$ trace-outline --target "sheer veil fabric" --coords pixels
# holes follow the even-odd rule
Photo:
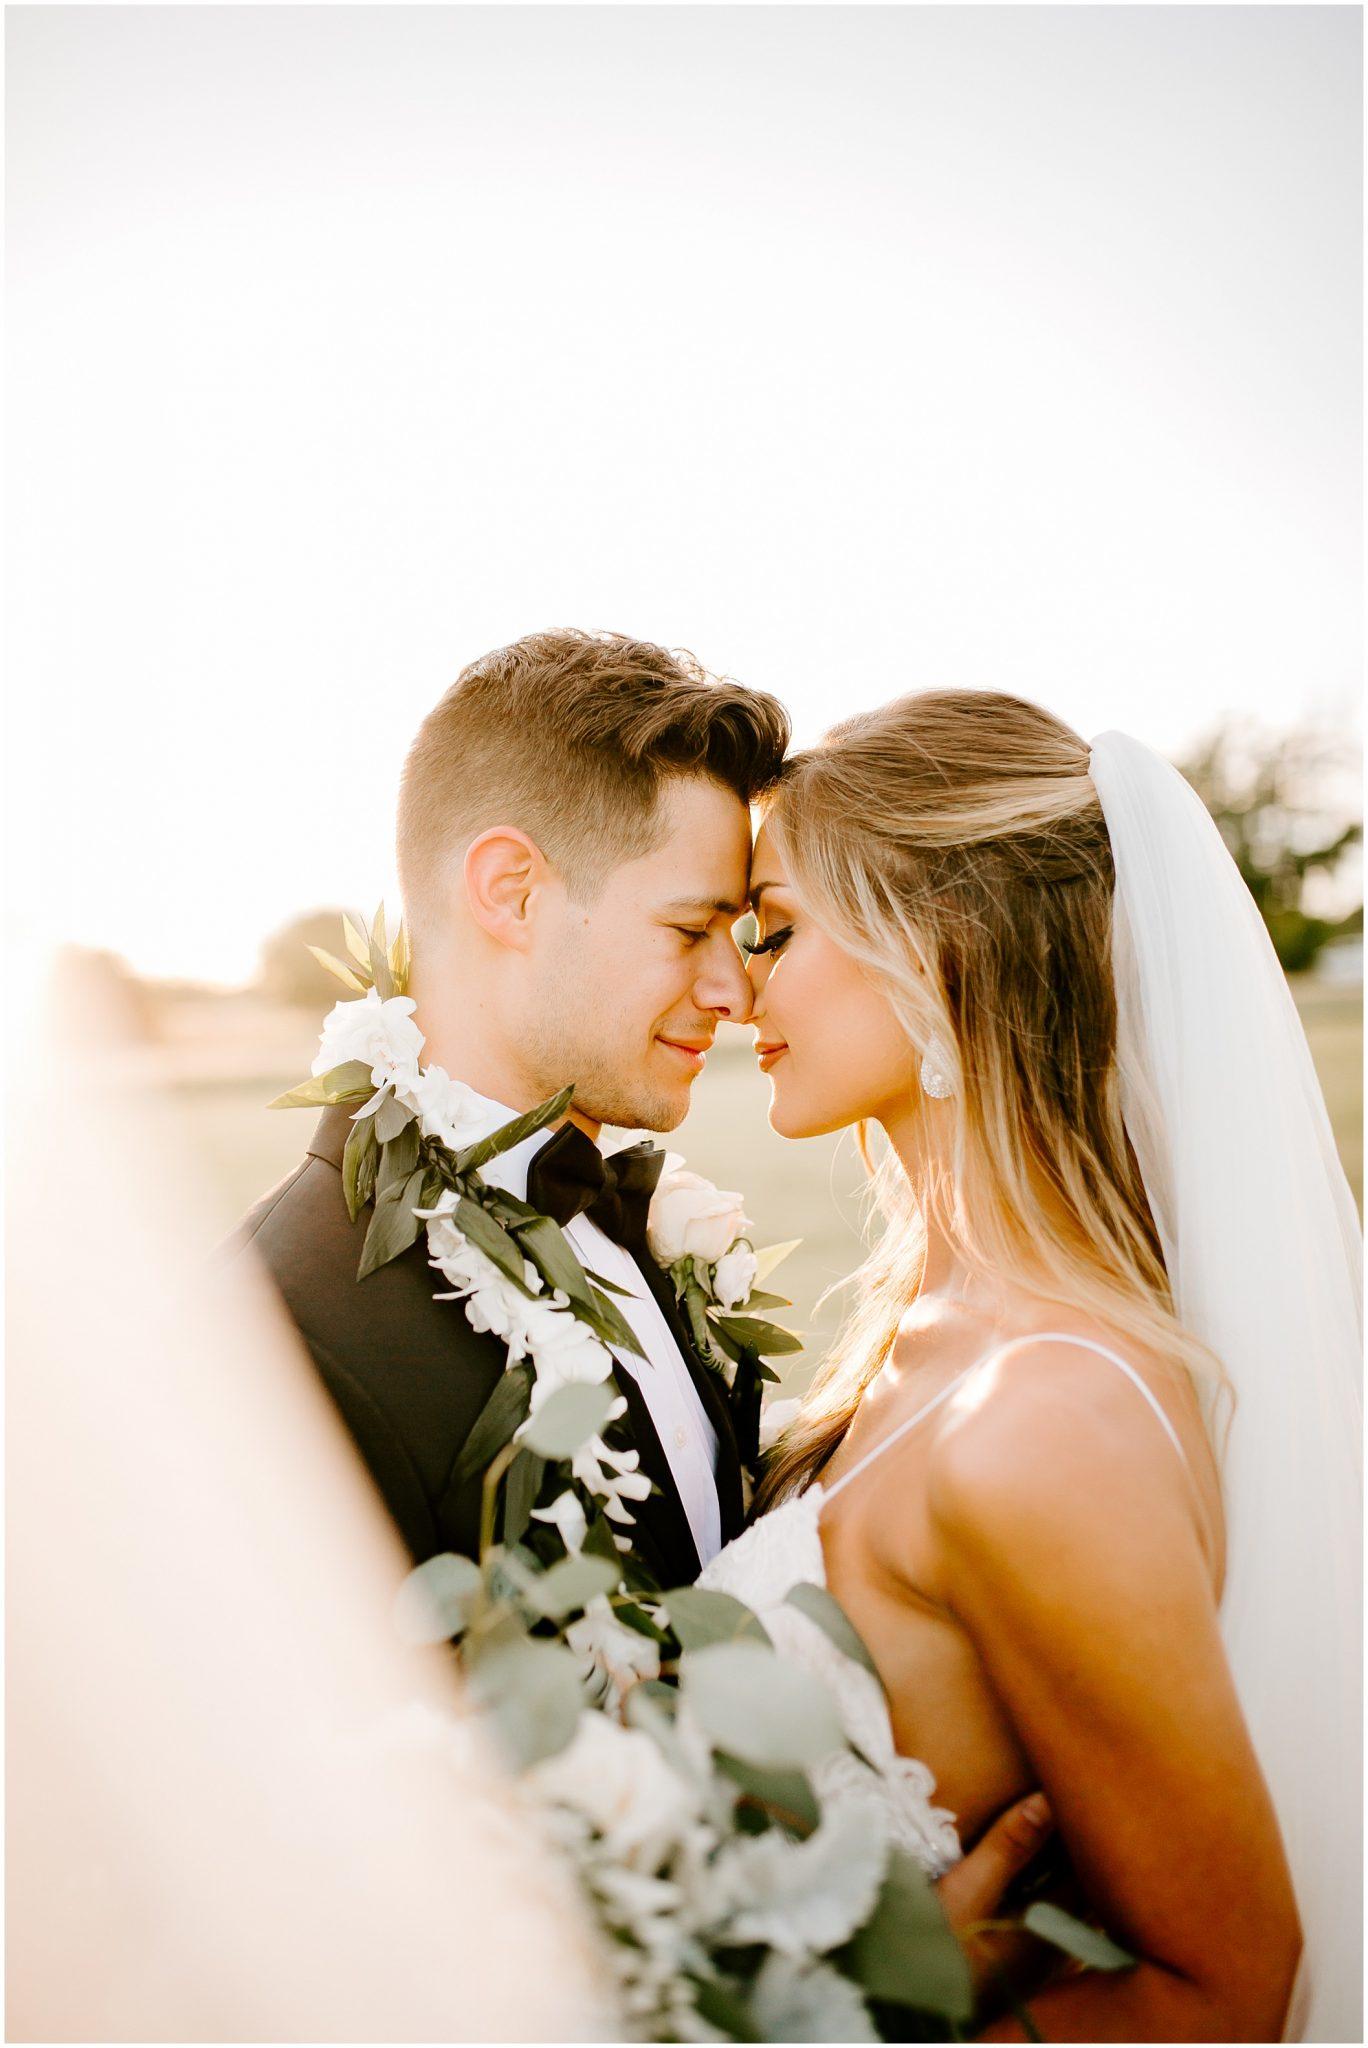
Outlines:
[[[1284,1835],[1304,1929],[1306,1950],[1286,2037],[1320,2041],[1362,2040],[1362,1618],[1361,1459],[1362,1289],[1359,1225],[1300,1020],[1261,919],[1212,819],[1173,766],[1124,734],[1108,731],[1094,742],[1091,767],[1115,861],[1114,968],[1119,1006],[1118,1054],[1125,1119],[1158,1227],[1180,1320],[1222,1360],[1235,1398],[1228,1425],[1209,1414],[1221,1460],[1229,1552],[1221,1625],[1232,1672]]]

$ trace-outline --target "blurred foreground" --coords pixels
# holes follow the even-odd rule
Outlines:
[[[7,2040],[403,2041],[601,2039],[615,2024],[577,1895],[480,1743],[432,1733],[463,1709],[452,1671],[439,1652],[403,1650],[392,1624],[394,1589],[407,1566],[391,1528],[282,1312],[248,1269],[211,1270],[202,1253],[237,1198],[195,1128],[167,1105],[163,1060],[119,1041],[118,1020],[87,989],[81,1016],[90,1044],[61,1043],[50,1015],[27,1017],[10,1071],[24,1078],[9,1107],[18,1202],[11,1209],[7,1461]]]

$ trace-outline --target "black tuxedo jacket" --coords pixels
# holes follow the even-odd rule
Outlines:
[[[446,1284],[428,1263],[425,1237],[360,1283],[355,1278],[371,1213],[366,1208],[353,1224],[346,1210],[340,1168],[350,1124],[346,1109],[325,1110],[303,1163],[251,1211],[238,1232],[237,1246],[250,1245],[268,1270],[416,1563],[445,1550],[477,1555],[482,1475],[460,1480],[453,1473],[467,1436],[507,1365],[503,1342],[471,1328],[460,1303],[432,1298]],[[633,1505],[633,1549],[662,1587],[691,1583],[701,1563],[665,1454],[635,1378],[620,1364],[615,1372],[642,1469],[660,1491]],[[668,1275],[645,1253],[636,1260],[677,1341],[718,1440],[717,1475],[723,1541],[736,1534],[744,1522],[740,1461],[725,1392],[692,1351]]]

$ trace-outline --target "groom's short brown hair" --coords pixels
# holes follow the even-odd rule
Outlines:
[[[652,849],[658,832],[657,805],[661,783],[675,776],[706,775],[748,803],[775,782],[790,738],[789,717],[776,698],[707,673],[691,655],[620,635],[564,629],[532,634],[471,662],[424,721],[404,763],[398,814],[398,864],[409,922],[421,922],[453,853],[496,824],[513,825],[527,832],[581,898],[592,895],[611,869]]]

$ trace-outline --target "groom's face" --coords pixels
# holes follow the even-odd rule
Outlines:
[[[731,930],[747,899],[750,834],[747,808],[731,791],[703,776],[667,780],[659,797],[660,842],[652,852],[612,870],[590,902],[577,902],[562,888],[548,907],[548,925],[535,962],[531,1027],[536,1065],[551,1090],[575,1076],[577,1108],[600,1123],[662,1131],[675,1128],[687,1113],[691,1090],[720,1021],[744,1022],[750,1013],[750,988]]]

